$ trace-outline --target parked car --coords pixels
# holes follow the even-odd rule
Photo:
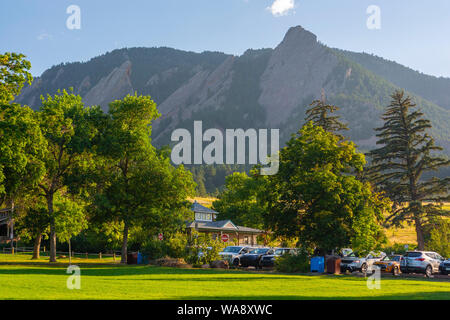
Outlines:
[[[238,266],[240,262],[239,260],[241,255],[245,254],[249,252],[254,249],[253,247],[243,246],[228,246],[221,252],[219,252],[219,256],[224,260],[228,261],[229,263],[233,265]]]
[[[402,273],[423,273],[430,277],[434,273],[439,272],[439,268],[441,264],[445,259],[435,252],[429,251],[408,251],[404,256],[401,262],[400,267]]]
[[[389,272],[395,274],[393,275],[398,275],[400,272],[400,262],[403,256],[399,255],[390,255],[385,257],[379,261],[376,261],[373,263],[374,267],[379,267],[382,272]]]
[[[444,275],[448,275],[450,272],[450,259],[445,259],[447,260],[442,261],[439,267],[440,272]]]
[[[340,250],[339,254],[342,258],[343,257],[347,256],[353,252],[353,249],[349,248],[344,248]]]
[[[285,254],[293,254],[295,251],[295,249],[287,248],[276,248],[272,250],[274,251],[263,256],[260,262],[261,267],[274,267],[274,263],[277,257],[279,257]]]
[[[341,264],[340,266],[341,272],[345,273],[347,271],[353,272],[358,271],[365,273],[372,269],[373,264],[377,261],[379,261],[387,255],[383,252],[371,252],[365,256],[361,257],[355,251],[345,256],[341,260]]]
[[[261,268],[260,262],[262,257],[267,254],[271,254],[274,252],[273,249],[267,248],[256,248],[249,252],[240,256],[239,260],[240,264],[240,266],[245,267],[254,266],[252,267],[258,268],[256,269]],[[235,265],[237,264],[232,263]]]

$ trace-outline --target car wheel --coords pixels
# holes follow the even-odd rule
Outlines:
[[[363,273],[367,273],[368,267],[366,263],[363,263],[361,267],[361,272]]]
[[[425,274],[427,277],[431,277],[432,275],[432,267],[429,265],[428,265],[425,270]]]
[[[236,257],[233,261],[233,266],[238,267],[239,265],[239,259],[237,258]]]

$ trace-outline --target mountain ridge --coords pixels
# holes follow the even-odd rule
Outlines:
[[[29,86],[24,89],[17,102],[38,108],[40,94],[54,94],[57,89],[74,88],[75,93],[80,94],[87,105],[101,105],[106,111],[109,101],[121,98],[129,93],[150,94],[157,104],[162,116],[154,123],[153,140],[159,146],[170,143],[170,131],[178,127],[191,128],[193,120],[202,120],[205,128],[280,128],[282,144],[301,126],[306,108],[312,100],[319,98],[324,90],[328,102],[338,105],[341,109],[339,113],[351,129],[347,135],[365,150],[376,146],[373,128],[381,124],[380,117],[384,108],[390,101],[389,95],[397,88],[405,88],[433,123],[433,134],[446,149],[446,153],[450,155],[450,79],[423,75],[401,65],[379,57],[332,48],[320,43],[313,33],[298,26],[290,28],[278,46],[272,49],[249,49],[239,57],[218,52],[195,53],[165,47],[157,48],[127,48],[115,50],[82,63],[61,64],[47,70]]]

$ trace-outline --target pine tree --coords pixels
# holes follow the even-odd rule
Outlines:
[[[430,219],[448,214],[442,208],[442,202],[449,199],[450,178],[440,179],[435,177],[426,180],[422,179],[423,174],[450,165],[450,161],[436,153],[443,149],[435,145],[434,139],[427,132],[432,126],[429,120],[423,118],[423,113],[419,110],[415,110],[416,106],[404,92],[397,90],[392,96],[391,103],[382,117],[384,125],[376,130],[378,139],[377,144],[382,146],[368,153],[372,160],[372,164],[369,170],[369,176],[376,186],[387,194],[394,203],[393,213],[387,220],[390,224],[399,226],[404,222],[415,224],[419,251],[424,249],[424,228]]]
[[[323,90],[321,99],[314,100],[310,105],[311,108],[306,111],[306,123],[312,121],[315,126],[321,126],[326,132],[336,133],[343,130],[348,130],[347,125],[339,121],[340,116],[329,116],[340,109],[336,106],[332,105],[326,103],[325,96]]]

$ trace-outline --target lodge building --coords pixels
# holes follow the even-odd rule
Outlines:
[[[5,209],[0,209],[0,243],[6,243],[10,241],[13,234],[13,227],[14,221],[11,217],[11,209],[7,208]]]
[[[192,205],[191,209],[193,212],[193,221],[186,221],[186,228],[189,236],[193,230],[202,233],[210,234],[213,239],[219,239],[224,242],[230,243],[230,245],[235,243],[238,245],[257,245],[257,236],[261,235],[265,232],[262,230],[236,225],[230,220],[216,220],[217,216],[219,213],[202,205],[195,201]]]

